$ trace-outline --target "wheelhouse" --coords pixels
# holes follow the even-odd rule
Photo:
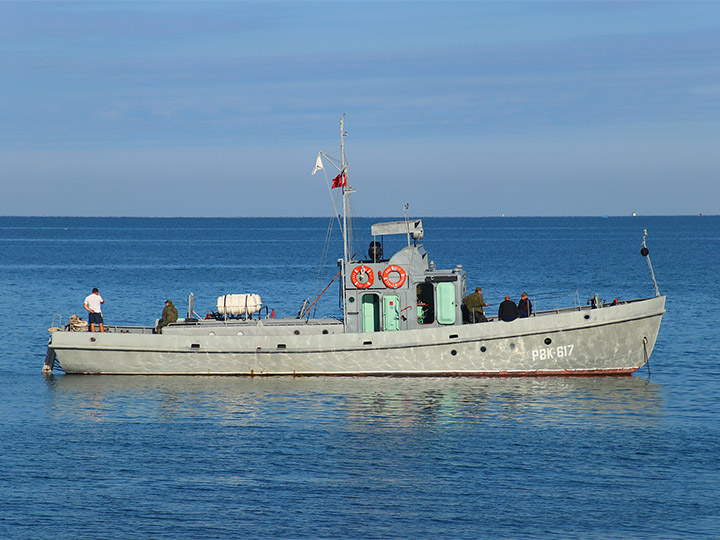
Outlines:
[[[423,237],[422,220],[376,223],[371,229],[373,238],[368,251],[368,258],[364,260],[351,260],[345,264],[344,290],[346,327],[348,332],[390,332],[436,326],[449,326],[462,323],[462,303],[466,290],[466,275],[460,264],[451,270],[438,270],[428,258],[427,252],[419,242]],[[408,244],[389,258],[383,258],[384,236],[401,234],[407,236]]]

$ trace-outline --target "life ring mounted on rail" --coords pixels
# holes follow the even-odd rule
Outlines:
[[[352,283],[356,288],[360,289],[364,289],[368,288],[373,284],[374,280],[374,273],[371,268],[361,265],[354,268],[351,274],[351,279]]]
[[[401,266],[397,265],[389,265],[383,272],[381,276],[382,280],[386,287],[392,289],[396,289],[400,287],[405,283],[407,276],[406,272]],[[391,280],[390,275],[394,272],[399,274],[399,278],[395,281]]]

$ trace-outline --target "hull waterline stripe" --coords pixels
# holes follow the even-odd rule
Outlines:
[[[65,372],[69,375],[79,375],[146,376],[150,377],[163,376],[181,377],[186,376],[210,376],[215,377],[222,376],[245,377],[285,377],[289,376],[298,377],[497,377],[504,378],[527,377],[572,377],[581,376],[585,377],[600,376],[629,376],[640,368],[618,368],[602,369],[557,370],[491,371],[422,371],[354,372],[279,372],[275,373],[251,372],[185,372],[181,373],[171,372],[88,372],[79,371]]]

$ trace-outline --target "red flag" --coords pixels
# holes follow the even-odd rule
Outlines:
[[[341,173],[332,180],[332,184],[331,189],[348,186],[347,185],[347,180],[345,171],[342,171]]]

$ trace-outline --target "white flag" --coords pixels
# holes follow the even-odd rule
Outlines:
[[[311,174],[313,175],[319,170],[324,168],[322,164],[321,156],[319,155],[318,155],[315,166]]]

